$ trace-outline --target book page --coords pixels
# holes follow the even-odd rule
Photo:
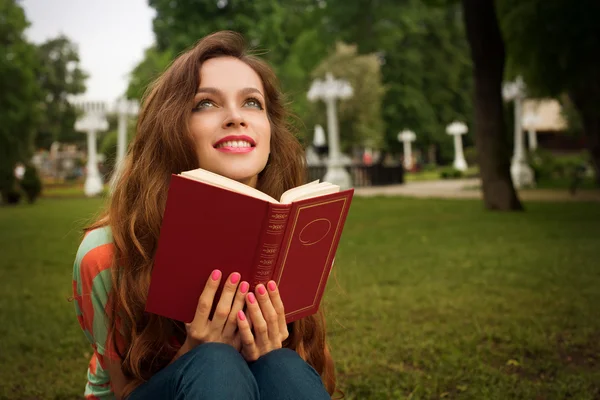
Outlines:
[[[306,184],[292,188],[288,190],[283,193],[280,199],[280,203],[285,204],[286,204],[285,199],[293,198],[295,197],[297,192],[301,191],[305,191],[307,187],[312,186],[318,185],[319,184],[319,180],[315,180]]]
[[[317,184],[313,183],[301,186],[284,193],[281,197],[280,204],[289,204],[295,201],[303,200],[326,195],[329,194],[336,193],[340,191],[340,187],[332,184],[328,182],[322,182]]]
[[[277,200],[257,189],[223,176],[200,168],[197,169],[183,172],[179,175],[187,178],[232,191],[263,200],[271,203],[280,204]]]

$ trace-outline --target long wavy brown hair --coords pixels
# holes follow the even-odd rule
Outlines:
[[[136,136],[130,148],[106,210],[89,229],[110,226],[115,246],[115,257],[112,272],[113,290],[111,299],[114,305],[109,320],[112,342],[122,360],[121,370],[131,382],[125,389],[126,396],[138,385],[148,380],[171,361],[178,349],[173,337],[181,344],[185,339],[185,328],[182,323],[144,312],[145,305],[171,174],[199,167],[194,144],[188,125],[193,106],[194,95],[199,84],[199,71],[204,61],[221,56],[235,57],[250,66],[261,78],[265,89],[266,107],[271,126],[271,150],[268,164],[259,175],[257,188],[277,199],[286,190],[305,182],[305,166],[302,156],[304,150],[294,135],[275,74],[266,63],[250,53],[242,36],[228,31],[215,33],[202,39],[192,48],[178,57],[170,66],[146,91],[138,119]],[[321,312],[290,324],[290,335],[283,346],[294,350],[320,374],[329,394],[335,393],[336,385],[333,361],[328,348],[323,314]],[[125,340],[117,340],[117,330],[121,332]]]

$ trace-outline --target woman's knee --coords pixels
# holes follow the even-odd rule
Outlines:
[[[184,355],[185,358],[179,367],[176,386],[178,393],[197,394],[201,398],[253,399],[258,398],[258,388],[255,380],[246,362],[237,350],[231,346],[219,343],[209,343],[198,346]]]
[[[331,399],[324,386],[320,376],[315,369],[303,360],[295,351],[285,348],[273,351],[262,357],[250,365],[250,367],[259,388],[261,398],[266,399],[289,399],[287,398],[316,400],[323,399]]]
[[[320,378],[319,374],[293,350],[286,348],[280,348],[282,349],[275,350],[261,357],[255,362],[251,364],[251,369],[254,374],[263,374],[276,371],[280,371],[278,375],[289,373],[293,374],[301,371],[307,374],[310,374]]]

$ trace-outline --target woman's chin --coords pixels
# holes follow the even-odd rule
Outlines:
[[[229,170],[216,172],[221,175],[233,180],[249,185],[253,185],[254,186],[256,182],[256,178],[258,174],[258,171],[246,171],[237,169],[239,170]]]

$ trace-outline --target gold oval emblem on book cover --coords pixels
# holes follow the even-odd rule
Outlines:
[[[325,238],[329,232],[331,228],[331,223],[328,219],[323,218],[317,219],[307,224],[301,231],[299,235],[299,239],[302,244],[307,246],[316,244]]]

